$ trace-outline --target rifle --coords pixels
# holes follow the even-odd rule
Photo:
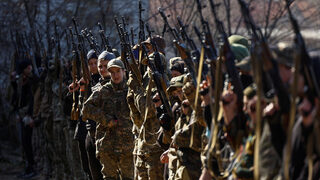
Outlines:
[[[142,14],[145,9],[143,9],[141,0],[139,0],[139,27],[138,42],[138,46],[139,50],[138,55],[139,69],[141,74],[144,75],[144,74],[146,70],[146,66],[141,63],[143,54],[141,46],[141,43],[146,40],[145,29],[145,24],[142,18]],[[133,39],[133,35],[132,36],[132,42],[133,46],[131,47],[134,47]],[[133,34],[133,32],[132,30],[132,33],[130,34]]]
[[[248,7],[246,3],[242,0],[238,0],[241,10],[243,16],[248,30],[251,31],[252,37],[252,49],[251,54],[252,60],[252,64],[254,72],[255,81],[257,85],[257,94],[258,98],[256,108],[257,115],[256,130],[256,135],[254,161],[254,175],[255,179],[259,178],[259,145],[261,130],[261,120],[262,116],[261,101],[262,95],[263,93],[269,96],[271,92],[280,97],[278,102],[282,113],[286,114],[289,112],[288,105],[290,102],[288,94],[281,80],[279,73],[278,66],[271,54],[271,52],[266,40],[262,33],[261,29],[256,26],[251,15]]]
[[[287,96],[287,94],[284,86],[281,80],[279,73],[278,67],[276,62],[272,56],[270,49],[266,40],[262,33],[261,29],[260,28],[256,26],[250,13],[246,3],[242,0],[238,0],[239,4],[240,4],[241,10],[242,13],[248,30],[251,31],[252,37],[253,47],[257,48],[257,51],[253,51],[253,52],[257,52],[260,54],[256,56],[259,57],[259,55],[262,62],[261,68],[262,66],[265,76],[262,76],[264,84],[263,88],[265,92],[264,93],[268,95],[269,92],[275,92],[275,94]],[[285,100],[283,101],[279,101],[279,105],[284,108],[285,107],[286,107],[289,102],[289,98],[281,98]],[[282,111],[285,113],[289,111],[289,109],[283,109]],[[258,63],[261,61],[257,61]]]
[[[145,44],[142,44],[142,48],[144,53],[145,53],[145,56],[147,59],[148,66],[152,72],[152,74],[151,72],[154,81],[161,101],[164,106],[164,109],[171,119],[173,118],[172,110],[170,109],[171,105],[169,104],[168,95],[166,91],[166,83],[162,73],[161,74],[157,68],[156,62],[159,61],[161,61],[160,56],[155,56],[154,62],[152,62],[149,58],[147,49],[145,46]]]
[[[310,57],[306,49],[305,43],[300,31],[300,29],[297,21],[294,17],[290,9],[290,2],[286,0],[286,8],[288,12],[290,21],[295,34],[294,42],[296,50],[294,52],[294,64],[293,84],[291,87],[291,95],[290,114],[289,125],[288,129],[287,142],[284,165],[284,171],[285,179],[290,179],[289,170],[291,159],[292,151],[291,153],[292,147],[292,133],[294,124],[296,117],[296,110],[297,104],[296,106],[298,83],[298,75],[300,71],[302,73],[306,84],[310,90],[310,94],[312,98],[319,97],[319,86],[316,79],[312,66],[312,62]],[[307,156],[308,162],[308,179],[312,179],[312,175],[313,167],[312,158],[310,158],[308,152]],[[308,143],[307,150],[305,151],[309,152],[313,145],[309,146],[310,136],[307,141]]]
[[[84,47],[83,36],[80,35],[78,31],[78,28],[77,23],[75,18],[73,17],[72,19],[75,29],[76,34],[78,38],[78,42],[80,50],[80,58],[82,71],[82,75],[85,81],[85,89],[83,99],[84,97],[83,102],[87,101],[86,100],[88,95],[88,84],[91,80],[90,72],[89,71],[87,61],[85,59],[85,51]]]
[[[197,9],[199,13],[202,26],[202,33],[204,37],[205,38],[200,38],[205,40],[205,45],[206,56],[212,60],[217,58],[217,53],[216,49],[212,36],[211,31],[209,26],[208,21],[204,20],[204,18],[202,12],[202,6],[200,0],[196,0],[197,5]],[[198,34],[197,31],[196,33]],[[196,29],[195,30],[196,32]]]
[[[97,40],[95,36],[93,34],[91,30],[87,31],[87,36],[91,38],[90,39],[93,44],[96,48],[96,51],[99,52],[99,50]]]
[[[144,21],[142,19],[142,12],[146,10],[142,8],[142,4],[141,0],[139,0],[139,42],[137,43],[141,44],[141,41],[142,43],[145,39],[144,25]]]
[[[118,33],[120,38],[121,50],[121,59],[124,63],[126,66],[128,70],[132,71],[132,72],[136,77],[140,83],[142,82],[142,78],[141,73],[140,73],[138,68],[138,64],[136,64],[136,61],[133,53],[131,47],[129,40],[129,36],[127,32],[124,31],[124,30],[118,22],[117,19],[117,17],[114,17],[114,21],[116,25]]]
[[[226,69],[228,76],[229,74],[230,81],[233,86],[234,90],[238,97],[238,101],[240,101],[239,107],[240,113],[242,110],[243,88],[239,75],[239,73],[235,65],[235,57],[231,49],[231,45],[229,44],[228,37],[224,29],[224,26],[222,22],[218,19],[214,4],[213,4],[212,0],[209,0],[211,7],[211,11],[214,17],[215,22],[217,27],[217,29],[221,35],[224,43],[222,47],[222,54],[219,55],[225,57],[225,61]]]
[[[171,27],[168,21],[167,17],[164,13],[164,12],[162,8],[158,8],[159,13],[164,21],[165,25],[168,29],[174,40],[179,41],[177,42],[181,42],[181,39],[176,29]]]
[[[126,20],[124,16],[121,17],[122,21],[122,28],[123,28],[126,33],[127,31],[126,24],[127,26]]]
[[[214,17],[215,23],[220,34],[221,34],[223,41],[223,45],[220,49],[220,60],[224,59],[225,66],[229,81],[233,88],[233,90],[237,96],[238,106],[238,113],[240,116],[240,118],[243,118],[243,113],[242,109],[243,105],[242,99],[243,101],[243,88],[239,75],[238,71],[235,65],[235,57],[231,49],[226,32],[225,32],[223,24],[218,18],[215,7],[212,0],[209,0],[211,8],[211,11]],[[211,123],[211,130],[213,130],[213,132],[210,137],[209,144],[209,150],[207,155],[208,157],[208,166],[210,166],[211,158],[211,154],[216,147],[219,148],[219,142],[217,132],[218,134],[218,127],[219,127],[218,123],[217,114],[219,111],[219,107],[217,107],[219,102],[220,101],[215,101],[214,113],[213,118],[214,116],[213,122],[215,123]],[[218,165],[220,169],[221,167],[221,163],[219,155],[217,156],[218,160]],[[219,100],[220,98],[220,94],[217,93],[216,95]],[[216,89],[220,89],[219,85],[218,87],[217,85]],[[221,76],[218,74],[216,74],[216,76]],[[210,171],[212,174],[214,173]],[[219,151],[219,149],[216,150]]]
[[[103,47],[109,52],[112,52],[112,48],[109,43],[108,38],[105,37],[103,28],[100,22],[98,22],[99,30],[100,28],[99,33],[101,38],[102,46]]]
[[[207,68],[206,64],[202,63],[204,62],[204,45],[202,48],[202,56],[200,56],[200,53],[196,46],[194,42],[188,35],[185,29],[185,26],[182,21],[180,17],[177,17],[178,25],[179,23],[181,35],[183,38],[188,44],[191,49],[191,55],[192,59],[195,64],[195,69],[196,69],[198,74],[196,90],[196,95],[195,104],[194,108],[197,109],[199,92],[200,85],[201,79],[205,77],[205,72],[203,71],[203,67]]]
[[[319,85],[316,79],[315,72],[314,74],[314,70],[312,67],[312,61],[307,51],[305,43],[300,31],[300,29],[297,21],[293,16],[289,6],[290,6],[290,4],[288,0],[286,0],[287,6],[286,5],[288,12],[290,21],[292,25],[295,35],[295,44],[299,50],[298,53],[301,55],[298,57],[302,58],[303,56],[303,61],[301,60],[302,65],[302,69],[301,70],[304,76],[305,81],[310,89],[311,89],[312,95],[313,93],[315,97],[320,97],[320,94]]]
[[[90,48],[94,50],[98,53],[99,53],[97,45],[94,41],[94,37],[90,35],[88,30],[87,29],[87,28],[83,29],[81,32],[82,36],[86,39],[90,46]]]
[[[197,70],[199,69],[199,65],[200,61],[199,62],[200,57],[200,53],[194,42],[188,35],[185,29],[185,26],[181,20],[181,18],[179,17],[177,17],[177,20],[180,27],[180,31],[182,36],[188,44],[191,49],[191,57],[193,61],[195,64],[195,69]],[[204,77],[205,75],[205,71],[204,73],[201,69],[201,77]],[[203,46],[204,48],[206,47],[204,46]],[[207,68],[206,65],[205,68]]]
[[[196,86],[197,86],[196,73],[194,63],[192,60],[191,55],[189,51],[185,46],[185,45],[176,41],[174,41],[174,43],[181,57],[181,58],[185,63],[189,71],[193,85]]]
[[[151,32],[150,28],[148,24],[146,24],[146,30],[147,30],[151,45],[153,49],[153,54],[155,58],[154,57],[154,62],[158,72],[162,75],[165,83],[167,86],[169,83],[169,81],[165,72],[164,68],[167,68],[163,66],[166,66],[162,64],[162,59],[161,61],[160,53],[159,53],[157,44],[153,41],[152,36],[152,30]],[[166,87],[165,88],[166,90]]]
[[[135,44],[134,41],[134,36],[135,36],[133,27],[130,28],[131,40],[131,45],[133,48]]]
[[[180,17],[178,15],[177,20],[180,27],[180,31],[181,35],[185,41],[186,41],[189,46],[191,50],[197,51],[199,54],[199,52],[194,42],[188,35],[185,29],[186,26],[183,23]]]
[[[16,61],[18,58],[18,51],[14,38],[13,32],[10,29],[10,34],[11,42],[12,42],[15,49],[15,50],[11,58],[11,62],[10,66],[9,77],[11,77],[11,74],[15,71],[16,67]],[[9,84],[7,88],[6,99],[9,101],[7,102],[11,102],[12,96],[12,86],[10,85]]]
[[[180,55],[182,59],[185,63],[188,69],[191,76],[192,82],[194,86],[197,86],[196,74],[195,70],[195,66],[190,53],[185,44],[183,44],[179,35],[176,30],[177,29],[172,28],[168,22],[167,17],[161,8],[158,9],[158,10],[161,16],[169,30],[169,31],[174,39],[173,42],[179,52]]]
[[[79,80],[81,76],[80,74],[80,70],[79,63],[80,65],[79,59],[79,55],[76,44],[75,43],[73,38],[72,27],[70,27],[69,30],[71,39],[72,49],[73,56],[72,65],[72,75],[74,87],[76,85],[78,78]],[[74,90],[73,92],[73,102],[71,114],[71,120],[78,120],[79,118],[79,108],[76,101],[76,94]]]
[[[26,58],[27,54],[26,56],[27,52],[27,47],[25,43],[25,38],[23,34],[23,33],[19,34],[18,34],[20,47],[21,55],[20,57]]]

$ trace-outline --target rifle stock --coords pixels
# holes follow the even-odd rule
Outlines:
[[[164,13],[163,9],[162,8],[158,8],[158,11],[162,18],[164,22],[166,27],[167,27],[170,33],[174,39],[175,40],[179,42],[181,42],[181,39],[176,29],[171,27],[168,21],[167,17]]]
[[[170,107],[172,106],[169,104],[168,95],[166,91],[166,84],[164,79],[162,75],[157,69],[155,63],[150,60],[148,56],[147,49],[143,43],[142,45],[143,51],[145,54],[145,56],[147,59],[148,66],[152,72],[152,74],[151,72],[154,81],[157,88],[157,93],[158,91],[159,95],[161,101],[164,106],[166,112],[170,117],[172,120],[173,116],[172,111]]]
[[[91,80],[91,76],[88,68],[88,64],[86,60],[85,59],[85,49],[84,44],[83,37],[80,33],[79,35],[78,26],[75,18],[73,16],[72,20],[75,28],[76,35],[77,35],[80,53],[80,58],[82,73],[82,75],[85,81],[85,89],[83,99],[83,103],[88,97],[88,85]]]
[[[144,25],[144,21],[142,19],[142,12],[146,10],[142,8],[142,4],[141,0],[139,0],[139,42],[137,43],[141,44],[141,41],[142,43],[145,39]]]
[[[243,103],[243,88],[242,83],[240,79],[239,73],[235,65],[235,57],[231,49],[226,32],[225,32],[223,23],[219,19],[216,12],[215,5],[212,0],[209,0],[210,5],[212,14],[219,33],[222,37],[223,41],[223,45],[220,49],[219,58],[218,64],[215,76],[216,76],[215,83],[219,84],[215,88],[215,101],[213,111],[212,109],[213,115],[213,120],[211,126],[211,131],[213,130],[210,137],[209,150],[207,154],[208,158],[208,165],[210,165],[211,155],[215,148],[218,153],[216,156],[217,157],[219,170],[221,171],[222,169],[219,151],[220,151],[220,146],[218,138],[218,128],[219,124],[218,119],[219,107],[219,102],[221,94],[221,86],[222,80],[221,75],[221,64],[223,59],[226,68],[226,72],[230,81],[230,82],[233,87],[233,92],[237,95],[238,113],[240,117],[243,117],[242,107]],[[211,174],[215,176],[220,176],[215,174],[211,170]],[[239,147],[234,147],[237,148]]]
[[[296,119],[296,103],[298,84],[298,73],[302,73],[304,77],[306,85],[310,88],[309,96],[312,96],[312,98],[320,97],[319,84],[317,83],[313,68],[311,59],[307,51],[304,40],[300,32],[300,29],[297,21],[294,17],[290,9],[290,1],[286,0],[286,7],[289,15],[289,19],[293,28],[295,35],[294,41],[296,50],[294,52],[294,64],[293,85],[291,86],[291,90],[292,96],[291,94],[290,115],[289,124],[287,136],[287,145],[285,151],[284,167],[284,171],[285,179],[290,179],[289,168],[291,160],[292,152],[291,153],[292,147],[292,134],[294,123]],[[308,179],[312,179],[312,173],[313,169],[312,158],[308,157],[308,169],[309,167],[308,175]],[[308,140],[309,142],[309,137]]]
[[[174,41],[174,43],[179,53],[182,60],[184,60],[185,63],[188,69],[192,79],[192,82],[195,87],[197,86],[196,73],[195,69],[194,69],[195,67],[191,57],[190,52],[186,49],[185,45],[180,43],[176,41]]]
[[[105,36],[103,28],[100,22],[98,22],[99,30],[100,28],[99,33],[101,38],[102,46],[103,47],[109,52],[112,52],[112,48],[110,44],[109,45],[108,37]]]
[[[124,31],[124,30],[118,22],[117,19],[117,17],[114,17],[114,21],[116,25],[118,33],[120,38],[121,46],[121,59],[127,67],[135,76],[140,84],[141,85],[142,80],[142,76],[140,72],[133,53],[131,47],[129,40],[129,36],[127,32]]]
[[[72,46],[72,51],[73,55],[72,62],[72,75],[74,87],[76,85],[77,81],[80,77],[80,70],[78,61],[79,57],[76,45],[73,38],[72,28],[70,26],[69,30]],[[77,92],[73,91],[73,101],[71,113],[71,120],[79,120],[79,109],[77,108],[76,93]]]

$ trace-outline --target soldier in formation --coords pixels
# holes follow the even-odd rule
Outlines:
[[[43,135],[44,148],[40,151],[45,153],[43,159],[44,173],[48,179],[91,179],[95,180],[140,179],[155,180],[166,179],[175,180],[202,179],[320,179],[320,152],[319,91],[320,75],[318,69],[320,65],[319,56],[310,56],[303,46],[280,43],[275,46],[270,46],[260,39],[234,35],[224,38],[217,48],[203,45],[201,54],[196,48],[190,51],[176,35],[174,44],[179,52],[177,56],[168,60],[166,56],[167,47],[164,37],[150,34],[148,39],[135,44],[129,42],[120,24],[119,28],[121,55],[116,57],[117,51],[105,45],[100,53],[98,48],[90,50],[85,61],[83,55],[83,43],[73,49],[73,59],[69,61],[53,59],[48,61],[44,71],[37,76],[33,75],[31,62],[27,59],[20,61],[16,73],[12,73],[11,81],[16,93],[13,103],[21,129],[21,138],[26,161],[26,171],[19,177],[26,179],[35,176],[35,163],[32,144],[32,131],[36,121],[40,119],[39,128]],[[70,65],[72,61],[72,73],[69,73]],[[190,38],[184,38],[190,43]],[[75,140],[71,137],[74,132]]]

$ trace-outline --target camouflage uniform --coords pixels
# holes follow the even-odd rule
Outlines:
[[[132,155],[133,147],[133,136],[131,131],[132,125],[129,119],[129,110],[126,99],[128,89],[124,80],[121,84],[116,84],[109,82],[98,91],[93,92],[89,99],[85,102],[83,110],[83,118],[93,120],[98,123],[96,131],[96,154],[103,167],[102,168],[104,179],[115,179],[120,176],[120,177],[130,179],[133,177],[133,159]]]
[[[95,141],[96,141],[95,137],[97,130],[96,132],[97,127],[100,128],[101,128],[100,123],[97,123],[94,121],[87,119],[86,126],[88,133],[86,139],[86,148],[88,156],[89,163],[89,167],[91,172],[91,175],[93,180],[98,180],[103,179],[103,176],[101,172],[102,166],[99,161],[96,157],[96,145]],[[90,88],[92,92],[99,91],[103,86],[104,85],[110,81],[110,78],[108,78],[104,79],[100,78],[98,83],[94,86]],[[103,129],[102,129],[98,132],[103,132]],[[100,135],[101,138],[104,135]]]
[[[127,98],[128,105],[130,110],[130,114],[131,120],[133,123],[132,132],[134,136],[134,148],[133,153],[134,171],[134,179],[137,180],[139,175],[139,172],[137,164],[137,161],[138,141],[139,143],[138,138],[140,130],[141,127],[143,122],[141,120],[140,114],[134,103],[134,96],[133,89],[132,91],[129,87]],[[147,172],[147,170],[145,167],[143,171],[141,167],[140,170],[141,171]]]
[[[196,111],[189,111],[189,114],[181,116],[175,125],[175,133],[172,137],[172,144],[175,146],[176,152],[170,151],[169,160],[169,179],[198,179],[201,174],[201,163],[200,154],[202,147],[201,139],[204,128],[204,121],[201,108],[199,103]],[[184,93],[191,105],[192,109],[196,108],[192,104],[195,98],[195,93],[194,88],[190,82],[187,82],[182,89]],[[173,155],[176,154],[176,157]],[[173,166],[176,165],[176,167]]]
[[[129,106],[131,110],[131,118],[134,122],[136,128],[137,127],[139,131],[139,135],[136,141],[136,146],[135,150],[137,155],[137,158],[135,163],[138,173],[138,179],[163,179],[163,165],[161,164],[159,159],[163,151],[157,143],[157,137],[160,127],[159,121],[156,116],[155,107],[150,103],[147,114],[146,119],[145,118],[147,100],[145,89],[152,89],[153,84],[149,82],[150,77],[147,71],[143,78],[143,88],[137,82],[133,75],[131,73],[129,78],[128,83],[130,87],[130,91],[128,95],[128,99]],[[147,98],[151,101],[151,96]]]

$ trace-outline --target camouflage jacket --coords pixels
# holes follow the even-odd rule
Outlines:
[[[99,126],[99,123],[97,123],[94,121],[90,119],[87,119],[86,122],[86,128],[90,134],[88,134],[92,137],[95,137],[95,132],[97,127],[101,128],[101,126]],[[92,88],[91,86],[91,90],[92,92],[99,91],[103,86],[104,85],[110,81],[110,78],[104,79],[100,78],[98,83],[96,83]],[[101,130],[100,131],[101,133]]]
[[[177,122],[175,128],[175,133],[173,137],[173,142],[179,147],[186,148],[190,148],[196,151],[200,152],[202,148],[202,143],[201,139],[204,128],[196,119],[194,111],[193,112],[190,117],[186,118],[180,118]]]
[[[143,143],[139,145],[143,151],[159,151],[159,146],[157,143],[157,139],[160,129],[160,125],[159,121],[156,116],[156,111],[154,106],[151,101],[152,96],[150,94],[150,101],[147,114],[145,119],[146,108],[147,102],[147,92],[148,88],[154,87],[153,82],[149,83],[148,84],[150,77],[147,71],[143,78],[142,87],[135,86],[133,89],[132,83],[135,83],[136,79],[131,74],[129,78],[128,83],[131,88],[127,98],[130,105],[129,106],[131,110],[131,119],[133,120],[136,127],[139,131],[139,135],[140,139],[143,139]]]
[[[111,152],[122,152],[131,153],[133,149],[133,136],[131,132],[132,124],[130,120],[129,114],[129,110],[126,99],[128,89],[125,82],[118,84],[114,84],[111,82],[107,82],[100,90],[93,92],[84,105],[83,111],[83,119],[90,119],[98,123],[99,123],[96,134],[96,141],[97,151],[100,152],[110,151]]]

